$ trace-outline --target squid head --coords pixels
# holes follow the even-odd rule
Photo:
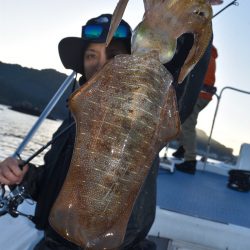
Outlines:
[[[212,34],[212,9],[210,3],[206,0],[144,0],[145,13],[142,21],[134,30],[132,38],[132,54],[144,54],[152,52],[156,52],[153,54],[158,56],[159,61],[164,64],[170,61],[176,52],[177,39],[184,33],[192,33],[194,37],[194,43],[181,69],[178,81],[180,84],[193,68],[203,55],[207,47]],[[128,0],[120,0],[114,12],[109,34],[107,40],[107,44],[109,43],[122,18],[124,12],[128,2]]]

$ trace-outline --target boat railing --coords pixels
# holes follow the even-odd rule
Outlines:
[[[212,136],[215,124],[221,99],[222,99],[222,94],[223,94],[225,90],[230,90],[239,92],[245,94],[250,94],[250,92],[248,91],[243,90],[236,88],[228,86],[226,86],[221,89],[219,96],[216,92],[215,95],[217,98],[217,102],[215,110],[211,127],[210,133],[207,144],[205,156],[204,158],[203,171],[205,170],[207,164],[207,160],[210,152]]]

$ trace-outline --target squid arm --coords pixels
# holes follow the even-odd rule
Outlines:
[[[192,69],[193,69],[197,62],[200,60],[206,49],[212,34],[212,27],[211,23],[208,23],[208,25],[204,27],[204,29],[202,33],[200,32],[193,32],[194,36],[194,43],[181,69],[178,79],[178,83],[181,83]]]
[[[106,47],[107,47],[112,39],[113,36],[121,21],[125,10],[128,2],[130,0],[120,0],[117,5],[113,13],[113,14],[110,27],[109,30],[106,41]]]
[[[120,23],[127,5],[129,0],[119,0],[119,1],[113,13],[113,14],[110,27],[109,30],[106,41],[106,47],[108,46],[116,30]],[[144,3],[145,11],[147,11],[152,8],[153,8],[154,5],[159,2],[159,0],[144,0]],[[165,0],[160,0],[160,1],[164,1]]]

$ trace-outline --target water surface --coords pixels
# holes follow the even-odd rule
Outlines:
[[[38,118],[38,117],[26,114],[11,110],[6,106],[0,104],[0,160],[2,160],[9,156],[13,155],[13,154],[31,128]],[[62,121],[57,121],[46,119],[38,130],[35,134],[32,139],[26,146],[24,150],[21,155],[22,159],[26,159],[32,155],[50,140],[51,140],[52,135],[57,129],[60,125]],[[39,165],[43,164],[43,157],[45,153],[48,149],[42,153],[38,156],[32,160],[32,163]]]

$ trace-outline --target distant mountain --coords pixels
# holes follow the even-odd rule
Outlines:
[[[39,70],[25,67],[15,64],[9,64],[0,62],[0,103],[11,106],[16,110],[25,112],[36,115],[40,114],[63,82],[66,79],[67,75],[59,72],[53,69],[49,69]],[[70,93],[71,89],[69,87],[51,113],[50,117],[56,119],[63,119],[67,116],[66,100]]]
[[[235,164],[237,159],[233,154],[233,149],[227,147],[220,143],[215,140],[212,139],[211,142],[209,153],[209,158],[215,159],[224,162]],[[207,134],[202,130],[198,129],[196,129],[197,137],[197,148],[196,150],[198,155],[204,156],[206,155],[208,139],[209,139]],[[175,148],[176,148],[180,145],[178,145],[178,141],[173,141],[170,143],[170,147]]]
[[[66,78],[68,76],[53,69],[38,70],[21,66],[16,64],[9,64],[0,62],[0,103],[13,107],[16,110],[36,115],[39,115],[62,83]],[[218,142],[212,140],[210,152],[210,156],[215,159],[226,161],[234,162],[235,158],[232,154],[232,149],[226,147]],[[50,117],[56,119],[64,119],[68,113],[66,106],[66,100],[70,94],[71,88],[69,88],[62,97],[52,112]],[[197,130],[197,145],[199,154],[204,155],[206,151],[206,146],[208,139],[208,137],[203,130]],[[177,143],[174,141],[170,143],[174,147],[178,147]]]
[[[236,158],[233,154],[233,149],[231,148],[229,148],[218,142],[212,139],[211,141],[210,152],[210,157],[216,159],[226,162],[236,163]],[[197,137],[200,139],[197,141],[197,145],[198,151],[197,149],[198,154],[203,155],[203,152],[206,152],[207,148],[208,137],[204,131],[197,129]]]

